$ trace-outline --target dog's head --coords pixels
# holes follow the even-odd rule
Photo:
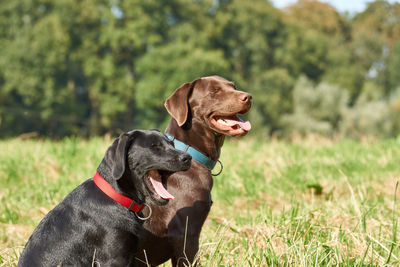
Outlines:
[[[250,110],[252,102],[252,96],[246,92],[238,91],[233,83],[219,76],[210,76],[197,79],[189,83],[185,83],[174,92],[165,102],[165,106],[170,115],[174,118],[179,126],[184,127],[191,124],[192,120],[198,120],[212,130],[220,134],[232,136],[244,136],[251,128],[251,124],[247,121],[245,122],[238,117],[238,114],[245,114]]]
[[[110,175],[116,182],[120,190],[141,202],[143,202],[146,196],[150,196],[153,201],[159,205],[165,204],[174,197],[166,190],[168,178],[172,173],[189,169],[191,165],[191,156],[186,153],[175,149],[173,143],[163,134],[156,130],[135,130],[123,134],[113,142],[107,151],[104,160],[110,171]]]

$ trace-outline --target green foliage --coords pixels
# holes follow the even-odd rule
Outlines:
[[[392,118],[394,130],[393,133],[399,133],[400,131],[400,85],[391,95],[390,99],[390,103]]]
[[[231,78],[235,79],[242,87],[249,87],[249,79],[253,79],[264,72],[277,64],[274,54],[276,49],[282,45],[284,34],[282,30],[284,26],[281,13],[271,5],[268,1],[260,0],[242,1],[236,0],[230,1],[221,1],[219,9],[215,13],[215,20],[217,29],[219,30],[212,41],[216,43],[218,47],[224,49],[225,57],[230,64]]]
[[[378,137],[390,137],[392,133],[393,127],[393,122],[391,119],[391,112],[390,108],[385,101],[381,100],[374,100],[376,101],[365,102],[361,101],[357,102],[355,106],[347,111],[341,126],[342,133],[345,135],[355,137],[375,136]]]
[[[186,82],[191,81],[203,75],[208,76],[217,73],[227,73],[228,65],[223,56],[222,51],[214,50],[205,50],[200,47],[196,47],[196,44],[191,42],[176,42],[176,43],[152,49],[137,61],[136,70],[140,75],[140,80],[137,85],[135,98],[139,107],[143,109],[140,125],[144,127],[155,127],[169,119],[163,110],[163,104],[166,98],[177,88],[182,84]]]
[[[302,29],[296,25],[291,25],[288,29],[288,38],[281,48],[278,52],[277,57],[278,61],[292,73],[296,76],[303,74],[312,79],[318,81],[323,73],[324,73],[329,63],[328,58],[329,45],[328,38],[319,32],[309,29]]]
[[[275,68],[254,78],[254,83],[251,89],[252,95],[255,100],[255,104],[249,116],[254,129],[266,127],[264,126],[267,125],[271,126],[270,133],[272,133],[279,130],[281,126],[281,115],[292,111],[292,92],[294,81],[286,69],[282,68]]]
[[[391,90],[393,90],[399,87],[400,87],[400,38],[395,45],[393,49],[393,53],[392,54],[388,61],[388,77]]]
[[[325,98],[325,104],[312,104],[321,108],[332,109],[335,119],[310,109],[298,111],[299,105],[293,92],[296,81],[304,75],[318,87],[329,83],[328,89],[314,89],[335,99],[335,95],[348,94],[347,109],[351,118],[352,108],[360,110],[360,98],[390,102],[390,98],[399,86],[400,50],[400,4],[379,0],[369,3],[366,9],[352,17],[339,13],[330,5],[314,0],[301,0],[283,10],[275,9],[269,1],[261,0],[242,1],[238,0],[181,0],[161,1],[117,0],[113,1],[41,0],[4,1],[0,7],[0,129],[0,138],[30,132],[56,137],[71,135],[91,136],[133,128],[164,127],[168,118],[162,104],[166,97],[182,84],[200,76],[219,75],[235,81],[239,88],[255,95],[253,109],[249,115],[254,131],[271,134],[287,134],[287,131],[316,132],[330,134],[338,130],[338,121],[342,118]],[[387,134],[393,136],[399,133],[395,116],[387,115],[394,127],[388,127]],[[320,100],[304,100],[307,104]]]
[[[283,117],[284,124],[289,132],[297,132],[303,134],[314,132],[327,135],[332,135],[337,128],[338,124],[341,119],[343,110],[347,107],[348,97],[346,92],[337,86],[325,83],[321,83],[314,87],[311,81],[304,77],[300,77],[294,88],[293,97],[294,113]]]

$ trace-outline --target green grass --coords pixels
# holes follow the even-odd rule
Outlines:
[[[263,140],[248,137],[241,139],[229,139],[224,146],[221,160],[224,165],[224,171],[214,179],[213,198],[214,204],[202,232],[199,259],[203,266],[400,266],[399,226],[400,206],[398,202],[400,191],[396,186],[400,179],[400,139],[362,142],[347,140],[334,141],[318,138],[301,139],[290,142]],[[40,219],[70,191],[93,174],[112,139],[95,138],[89,141],[77,139],[66,139],[59,141],[35,141],[14,139],[0,142],[0,266],[14,266],[23,246]]]

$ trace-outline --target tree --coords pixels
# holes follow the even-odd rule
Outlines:
[[[293,24],[300,24],[303,28],[312,29],[331,37],[332,42],[339,43],[343,43],[351,38],[351,28],[349,23],[346,18],[339,14],[331,5],[314,0],[300,0],[295,3],[287,7],[285,11],[286,15],[285,20]]]
[[[388,71],[388,76],[390,87],[392,92],[400,88],[400,42],[400,38],[399,38],[392,51],[391,55],[388,60],[388,67],[387,65]]]
[[[35,131],[44,135],[59,136],[75,134],[91,136],[139,127],[147,128],[154,127],[163,128],[168,116],[162,104],[175,88],[198,77],[217,74],[235,82],[238,88],[254,95],[253,109],[249,115],[255,127],[269,134],[286,130],[287,117],[283,118],[282,114],[293,114],[297,116],[293,121],[301,122],[298,110],[301,105],[297,100],[304,93],[311,92],[303,101],[330,110],[329,102],[322,94],[333,96],[348,92],[350,106],[358,105],[361,99],[387,103],[399,86],[400,50],[400,5],[378,0],[369,4],[366,10],[351,18],[337,12],[330,5],[313,0],[301,0],[282,11],[275,8],[266,0],[197,0],[146,1],[134,0],[59,0],[5,1],[0,7],[0,118],[0,137]],[[334,132],[337,128],[336,119],[318,115],[316,110],[310,109],[307,116],[319,125],[320,121]],[[305,76],[313,85],[309,91],[293,89],[300,76]],[[317,100],[312,95],[319,94]],[[319,105],[313,101],[322,101]]]
[[[19,1],[5,4],[1,10],[1,18],[9,25],[8,31],[3,31],[0,41],[0,46],[3,52],[0,58],[0,65],[2,81],[1,89],[4,99],[1,103],[3,111],[7,115],[3,123],[4,131],[21,132],[35,130],[42,132],[47,126],[47,132],[58,134],[70,127],[70,117],[64,114],[72,109],[76,109],[79,114],[79,107],[74,106],[75,101],[74,94],[70,92],[64,75],[67,69],[66,61],[71,41],[60,17],[53,13],[47,12],[54,7],[49,1],[39,1],[39,8],[33,8],[33,4],[28,1]],[[63,86],[66,90],[59,90]],[[56,112],[59,116],[53,116]],[[32,12],[28,12],[32,8]]]
[[[348,100],[348,95],[344,90],[337,86],[322,82],[314,86],[310,80],[303,76],[301,76],[296,83],[293,92],[294,112],[291,114],[286,114],[283,118],[283,120],[287,133],[294,132],[305,134],[312,132],[314,132],[326,135],[331,135],[337,130],[342,118],[343,112],[347,106]]]
[[[137,85],[135,99],[138,105],[141,109],[141,120],[137,123],[143,127],[158,127],[169,120],[164,110],[163,102],[171,93],[183,83],[191,81],[199,77],[217,74],[224,76],[227,71],[228,66],[223,56],[222,51],[214,50],[206,50],[201,47],[196,47],[196,44],[191,42],[179,42],[152,49],[147,53],[137,62],[136,71],[140,78],[140,80]]]
[[[287,68],[294,77],[298,77],[299,75],[304,74],[309,78],[315,81],[319,81],[329,65],[329,41],[324,35],[313,30],[304,29],[296,25],[289,25],[287,28],[287,40],[281,47],[277,49],[276,56],[277,59],[283,67]]]
[[[356,15],[353,21],[353,45],[355,60],[367,74],[367,78],[372,80],[378,84],[384,91],[383,93],[388,96],[392,90],[396,90],[391,85],[388,65],[396,43],[400,37],[400,25],[398,22],[400,19],[400,3],[395,3],[391,4],[386,1],[381,0],[377,0],[369,4],[366,10]]]
[[[251,88],[250,84],[254,77],[275,66],[276,62],[274,53],[277,47],[281,46],[283,41],[282,29],[284,27],[280,11],[276,9],[269,3],[263,0],[257,0],[245,1],[234,0],[230,1],[220,1],[220,5],[216,11],[215,18],[216,32],[212,40],[216,47],[224,51],[224,56],[228,61],[232,74],[232,78],[240,85],[245,88]]]
[[[255,100],[253,107],[249,115],[254,129],[262,130],[266,133],[265,128],[269,130],[267,134],[275,133],[276,134],[282,130],[282,114],[291,113],[293,108],[292,92],[294,84],[294,80],[285,68],[275,68],[263,73],[254,79],[252,89],[251,91]]]
[[[292,73],[296,73],[296,78],[300,73],[305,74],[314,81],[317,82],[324,80],[332,84],[336,83],[342,88],[349,92],[351,99],[356,99],[361,90],[364,79],[364,73],[357,65],[352,55],[352,49],[350,45],[352,35],[350,22],[347,17],[338,13],[333,7],[328,4],[313,0],[301,0],[287,7],[285,19],[290,26],[289,39],[286,46],[287,48],[281,52],[284,59]]]

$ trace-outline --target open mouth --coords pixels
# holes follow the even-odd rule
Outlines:
[[[174,199],[174,196],[167,191],[165,187],[167,177],[172,173],[170,172],[164,171],[153,169],[154,170],[149,170],[146,174],[146,184],[148,189],[151,193],[151,195],[155,200],[160,201],[164,201],[172,199]]]
[[[235,136],[239,135],[240,136],[247,134],[251,129],[251,123],[248,121],[244,121],[240,118],[239,118],[237,114],[233,114],[235,115],[215,115],[211,116],[211,122],[212,124],[216,129],[218,131],[228,135]]]

